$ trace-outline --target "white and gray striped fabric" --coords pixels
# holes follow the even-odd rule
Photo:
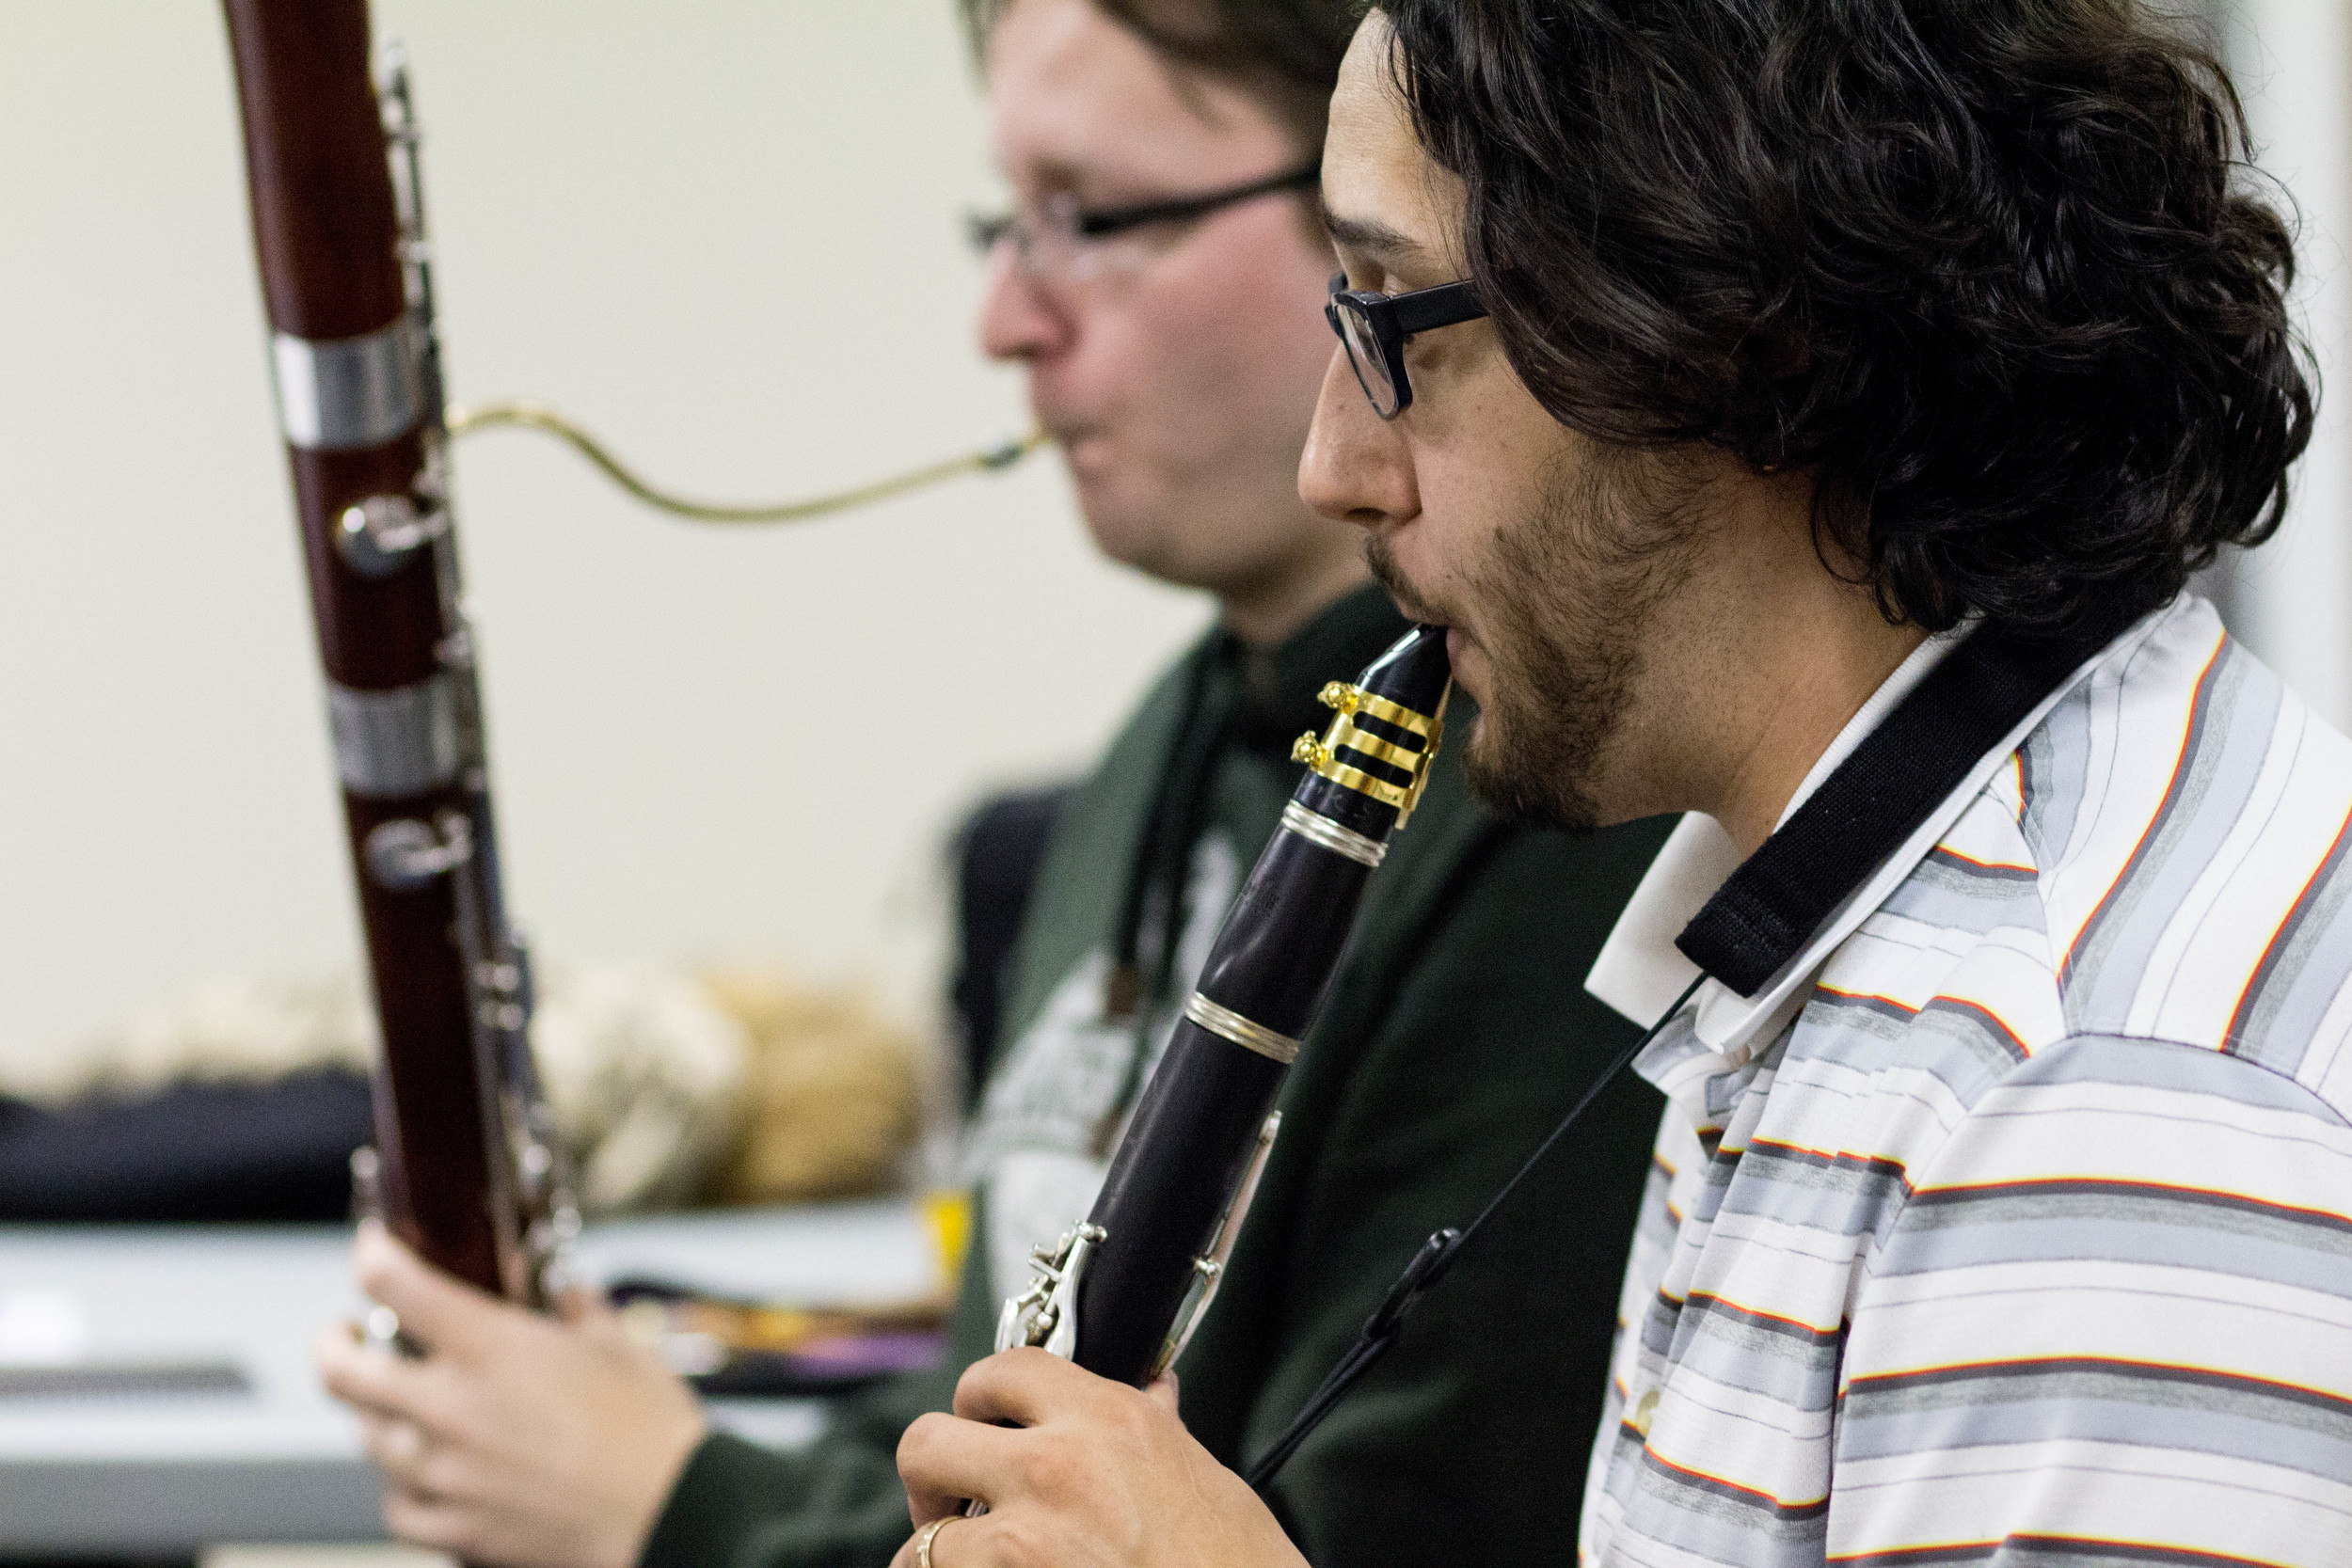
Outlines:
[[[2352,1563],[2352,748],[2224,634],[2210,606],[2185,596],[2120,637],[2004,745],[1770,994],[1747,1003],[1710,982],[1638,1064],[1670,1097],[1627,1277],[1613,1381],[1585,1497],[1583,1560],[1618,1565]],[[1696,818],[1671,844],[1592,982],[1607,1001],[1658,996],[1695,972],[1662,944],[1721,877],[1721,832]]]

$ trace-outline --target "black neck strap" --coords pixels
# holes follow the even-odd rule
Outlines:
[[[1693,963],[1742,997],[1752,997],[1796,958],[1842,901],[1899,848],[1976,765],[2114,634],[2111,629],[2030,642],[1985,629],[1968,636],[1942,660],[1771,837],[1740,865],[1683,929],[1676,944]]]
[[[1707,903],[1677,940],[1678,948],[1706,973],[1595,1079],[1556,1127],[1468,1226],[1435,1232],[1390,1289],[1351,1349],[1333,1369],[1291,1424],[1245,1476],[1261,1493],[1343,1397],[1392,1346],[1408,1313],[1449,1273],[1459,1254],[1613,1078],[1682,1010],[1708,974],[1744,997],[1753,995],[1797,956],[1837,906],[1906,842],[1992,749],[2116,634],[2111,626],[2032,642],[1980,629],[1955,647]]]

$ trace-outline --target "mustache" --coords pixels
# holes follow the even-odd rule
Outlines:
[[[1448,618],[1434,611],[1429,601],[1415,589],[1396,561],[1386,538],[1375,534],[1366,539],[1365,557],[1370,574],[1408,619],[1423,624],[1445,625]]]

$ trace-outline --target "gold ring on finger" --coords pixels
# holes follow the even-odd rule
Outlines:
[[[945,1526],[958,1517],[951,1514],[932,1521],[921,1528],[916,1534],[916,1568],[933,1568],[931,1555],[934,1538]]]

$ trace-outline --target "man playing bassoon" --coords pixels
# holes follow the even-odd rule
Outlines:
[[[2286,315],[2290,232],[2243,166],[2244,120],[2221,67],[2137,0],[1399,0],[1362,24],[1334,99],[1323,176],[1341,330],[1299,477],[1308,500],[1367,529],[1378,575],[1411,614],[1448,626],[1459,680],[1483,705],[1466,750],[1473,786],[1510,814],[1573,827],[1688,811],[1602,955],[1593,989],[1658,1031],[1635,1064],[1670,1100],[1623,1293],[1626,1324],[1578,1518],[1568,1472],[1510,1504],[1550,1528],[1549,1556],[1614,1564],[2352,1563],[2352,748],[2238,645],[2185,583],[2220,549],[2266,538],[2312,426],[2312,385]],[[923,1568],[1329,1562],[1186,1431],[1173,1386],[1136,1392],[1031,1349],[984,1360],[901,1447]],[[1432,1454],[1399,1488],[1440,1485],[1449,1456]],[[1526,1346],[1451,1345],[1465,1369]]]
[[[995,149],[1019,198],[1013,218],[991,229],[984,346],[1025,366],[1039,419],[1058,438],[1091,531],[1109,556],[1216,597],[1219,623],[1161,679],[1059,819],[1005,986],[1004,1040],[970,1139],[980,1216],[946,1368],[838,1402],[821,1442],[786,1456],[707,1432],[689,1391],[593,1310],[560,1323],[508,1310],[431,1275],[378,1234],[361,1240],[361,1278],[429,1354],[406,1364],[329,1335],[319,1353],[329,1386],[364,1413],[397,1533],[477,1561],[571,1568],[886,1562],[907,1530],[893,1449],[915,1414],[946,1407],[956,1374],[988,1350],[997,1303],[1027,1283],[1027,1251],[1086,1213],[1114,1138],[1240,877],[1269,837],[1298,775],[1288,748],[1325,717],[1313,694],[1368,663],[1406,625],[1366,578],[1358,531],[1300,503],[1295,473],[1329,345],[1320,315],[1330,248],[1311,204],[1329,89],[1354,21],[1338,0],[1205,4],[972,0],[966,10],[986,62]],[[1421,1240],[1492,1184],[1632,1032],[1577,985],[1662,830],[1637,826],[1584,842],[1502,824],[1469,800],[1456,761],[1442,752],[1435,781],[1377,876],[1353,949],[1283,1095],[1284,1127],[1220,1297],[1184,1359],[1193,1428],[1223,1461],[1237,1462],[1288,1422]],[[1602,1103],[1603,1133],[1554,1167],[1422,1321],[1429,1335],[1379,1370],[1374,1397],[1327,1426],[1291,1466],[1276,1503],[1297,1538],[1335,1562],[1522,1561],[1546,1551],[1553,1527],[1504,1505],[1571,1472],[1599,1410],[1621,1243],[1638,1204],[1657,1097],[1629,1082]],[[1581,1252],[1535,1242],[1564,1221],[1590,1227]],[[1438,1455],[1445,1481],[1399,1487]]]

